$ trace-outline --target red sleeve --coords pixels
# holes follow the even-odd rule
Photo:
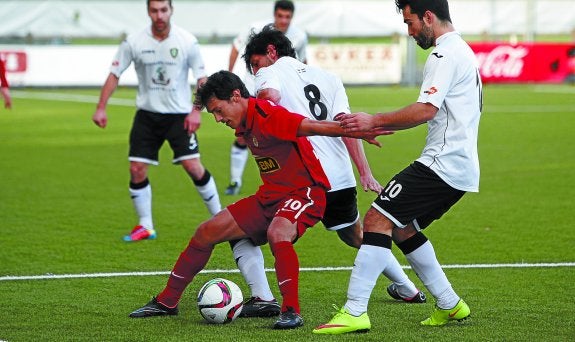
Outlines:
[[[263,110],[269,114],[269,115],[265,122],[265,129],[268,134],[282,140],[293,141],[297,141],[297,132],[301,123],[305,118],[304,116],[289,111],[283,107],[266,102],[258,105],[261,105]]]
[[[6,76],[6,71],[4,61],[0,59],[0,87],[4,88],[8,88],[9,86]]]

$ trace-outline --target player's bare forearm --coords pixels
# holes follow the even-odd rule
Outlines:
[[[347,137],[359,139],[363,139],[372,144],[379,146],[382,146],[375,138],[377,136],[383,134],[377,134],[380,130],[352,131],[348,131],[342,127],[339,122],[331,121],[318,121],[305,118],[301,123],[298,130],[298,136],[311,136],[316,135],[336,137]]]
[[[207,81],[207,77],[204,77],[197,79],[195,88],[193,90],[194,97],[193,104],[193,111],[197,111],[199,114],[203,108],[203,106],[201,100],[198,96],[197,93],[198,93],[198,89],[202,87],[205,82]]]
[[[105,128],[107,125],[107,120],[106,107],[109,99],[117,87],[119,82],[119,78],[111,72],[102,87],[99,99],[95,113],[93,115],[92,120],[98,127]]]
[[[361,140],[345,137],[342,138],[342,139],[350,156],[358,171],[360,178],[360,182],[362,187],[364,191],[372,191],[377,193],[381,192],[382,188],[378,181],[373,177],[368,161],[363,148],[363,144]]]
[[[239,52],[232,44],[232,49],[230,53],[228,71],[232,72],[239,54]]]
[[[99,99],[97,106],[98,109],[105,109],[109,99],[116,89],[119,83],[119,79],[115,74],[110,73],[107,78],[103,86],[102,87]]]
[[[412,128],[431,120],[436,114],[438,109],[430,103],[414,103],[396,111],[384,113],[379,113],[372,115],[363,112],[348,114],[342,114],[335,117],[347,131],[365,131],[370,129],[399,130]]]
[[[199,129],[201,122],[201,115],[200,111],[194,108],[191,113],[187,115],[184,121],[184,128],[188,133],[190,135]]]

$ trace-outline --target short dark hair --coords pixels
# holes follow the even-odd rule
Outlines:
[[[246,65],[247,70],[251,73],[251,66],[250,60],[253,55],[266,55],[268,45],[274,45],[279,57],[284,57],[286,56],[295,58],[296,54],[291,42],[281,31],[266,26],[263,30],[258,33],[251,35],[245,48],[245,52],[242,56]]]
[[[439,19],[443,21],[448,20],[451,24],[448,1],[446,0],[397,0],[395,1],[398,11],[403,11],[406,6],[409,5],[411,9],[411,13],[417,14],[419,19],[423,19],[424,13],[428,10],[435,14]]]
[[[200,100],[202,107],[205,107],[210,98],[215,97],[220,100],[229,100],[232,96],[233,91],[237,89],[240,90],[241,97],[245,98],[249,98],[250,94],[245,85],[237,75],[229,71],[221,70],[208,77],[206,82],[197,90],[196,98]]]
[[[291,11],[292,13],[295,11],[295,7],[293,2],[288,0],[279,0],[275,2],[274,7],[274,13],[279,9]]]
[[[167,1],[165,0],[147,0],[147,8],[149,8],[150,2],[153,1]],[[172,0],[167,0],[169,3],[169,7],[172,8]]]

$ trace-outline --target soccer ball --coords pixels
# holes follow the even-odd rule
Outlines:
[[[238,317],[242,309],[243,303],[243,296],[240,288],[233,282],[229,280],[221,278],[215,278],[204,284],[200,290],[197,298],[197,302],[200,313],[206,321],[210,323],[223,324],[231,322]]]

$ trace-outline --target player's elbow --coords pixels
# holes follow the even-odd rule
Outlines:
[[[438,112],[438,108],[433,105],[434,104],[429,103],[424,103],[423,107],[421,111],[420,110],[422,118],[425,122],[432,120]]]

